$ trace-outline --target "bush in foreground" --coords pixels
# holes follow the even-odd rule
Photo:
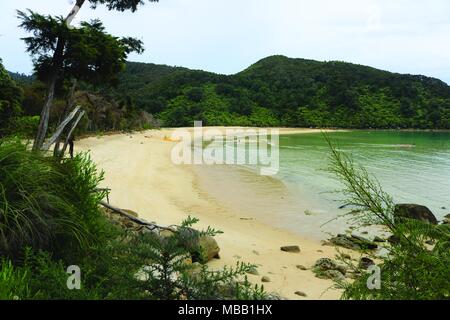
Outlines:
[[[398,241],[389,248],[389,255],[378,258],[381,272],[381,289],[370,289],[367,284],[368,279],[371,274],[364,272],[361,267],[351,265],[350,268],[364,275],[352,283],[338,282],[338,287],[344,289],[342,299],[380,299],[409,300],[450,299],[450,228],[446,225],[431,225],[417,220],[393,218],[395,205],[391,196],[384,192],[378,181],[374,178],[362,167],[355,165],[350,157],[338,151],[327,137],[331,150],[331,171],[344,185],[343,193],[347,196],[346,202],[360,209],[355,217],[357,224],[384,226]]]
[[[73,159],[66,160],[62,162],[39,153],[27,151],[27,146],[15,140],[2,140],[0,146],[0,254],[14,259],[19,257],[24,247],[30,247],[36,250],[50,250],[59,256],[70,253],[72,255],[99,239],[99,227],[101,214],[98,207],[98,201],[104,196],[95,190],[102,176],[97,174],[96,170],[86,155],[79,155]]]
[[[173,233],[165,237],[122,229],[109,221],[100,209],[100,202],[105,195],[97,189],[102,176],[86,154],[79,154],[73,159],[56,159],[39,152],[32,152],[18,140],[0,140],[0,299],[218,299],[257,299],[266,297],[262,287],[252,286],[246,279],[244,274],[255,266],[241,263],[234,268],[212,271],[204,265],[192,263],[193,254],[201,253],[201,248],[196,246],[194,237],[201,235],[213,236],[218,232],[210,228],[203,232],[196,231],[190,227],[198,221],[191,218],[181,224]],[[81,289],[71,290],[67,286],[67,266],[77,265],[81,271]]]

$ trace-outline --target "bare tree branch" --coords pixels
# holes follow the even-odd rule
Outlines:
[[[46,151],[50,148],[50,147],[59,137],[60,136],[67,125],[76,115],[80,109],[82,107],[78,106],[67,116],[67,117],[58,127],[56,131],[50,139],[42,146],[41,150]]]
[[[67,146],[72,135],[82,117],[84,116],[85,112],[86,111],[82,111],[78,116],[78,117],[72,126],[67,136],[62,150],[60,154],[60,157],[63,157],[67,148]]]

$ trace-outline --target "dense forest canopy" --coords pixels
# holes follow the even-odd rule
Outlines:
[[[440,80],[422,76],[396,74],[364,66],[341,62],[322,62],[300,59],[293,59],[282,56],[274,56],[263,59],[236,75],[222,75],[198,70],[145,63],[128,62],[115,87],[94,87],[86,83],[80,83],[77,103],[88,109],[88,117],[82,131],[131,129],[134,123],[149,123],[148,117],[151,113],[166,126],[191,126],[194,120],[203,120],[205,125],[279,126],[300,127],[385,128],[450,129],[450,87]],[[21,113],[26,116],[38,116],[45,94],[45,87],[33,77],[3,72],[4,83],[9,84],[16,82],[19,89],[15,105],[21,104]],[[56,104],[55,113],[61,112],[59,105],[64,104],[64,94]],[[101,102],[100,108],[95,111],[92,101]],[[148,118],[143,122],[137,119],[143,115]],[[15,111],[7,116],[18,115]],[[12,99],[4,96],[0,100]],[[158,124],[152,118],[151,123]]]
[[[238,74],[227,76],[197,70],[140,63],[128,63],[126,71],[122,74],[120,84],[116,92],[120,95],[128,95],[138,108],[157,115],[169,126],[190,126],[194,120],[203,120],[206,125],[244,125],[267,126],[323,127],[370,128],[450,128],[450,87],[440,80],[422,76],[404,75],[387,72],[364,66],[335,61],[327,62],[299,59],[293,59],[282,56],[272,56],[258,62]]]
[[[18,116],[22,113],[22,109],[20,104],[23,99],[23,92],[17,83],[13,79],[4,67],[0,59],[0,135],[5,129],[9,125],[8,120],[14,117]]]

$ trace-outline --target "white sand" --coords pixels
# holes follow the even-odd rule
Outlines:
[[[212,268],[228,265],[235,265],[238,260],[258,264],[260,276],[248,275],[251,281],[261,284],[261,276],[268,276],[272,281],[263,285],[267,292],[276,292],[289,299],[338,299],[341,293],[331,289],[332,281],[317,279],[311,270],[302,271],[295,266],[300,265],[310,268],[317,259],[324,257],[334,257],[336,253],[335,249],[301,237],[288,231],[275,228],[256,220],[243,220],[241,216],[227,208],[209,195],[207,190],[201,190],[194,172],[190,166],[173,164],[170,158],[170,152],[175,143],[166,138],[171,136],[172,129],[162,129],[130,134],[120,134],[86,138],[75,143],[76,151],[89,150],[92,158],[105,173],[104,187],[111,188],[110,201],[115,206],[136,211],[141,218],[165,225],[178,224],[189,215],[201,219],[198,228],[210,226],[223,231],[217,238],[221,251],[221,259],[210,262]],[[298,254],[281,252],[280,247],[286,245],[299,245],[302,251]],[[309,132],[317,132],[311,129],[280,129],[282,134]],[[307,294],[306,298],[295,295],[296,290]]]

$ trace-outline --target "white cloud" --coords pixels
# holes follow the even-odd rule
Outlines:
[[[278,54],[322,60],[341,60],[363,64],[402,73],[419,73],[440,78],[450,83],[450,2],[446,0],[318,0],[314,1],[296,0],[161,0],[156,4],[147,4],[135,13],[108,12],[104,7],[93,11],[87,6],[82,8],[79,19],[102,18],[109,32],[119,35],[130,35],[143,39],[148,50],[141,56],[132,55],[131,60],[178,65],[224,73],[235,73],[267,55]],[[19,37],[24,35],[17,27],[18,21],[14,17],[14,9],[30,8],[42,12],[63,15],[69,12],[70,2],[65,0],[24,0],[20,1],[2,1],[0,5],[2,16],[0,23],[0,55],[9,69],[28,72],[32,66]]]

